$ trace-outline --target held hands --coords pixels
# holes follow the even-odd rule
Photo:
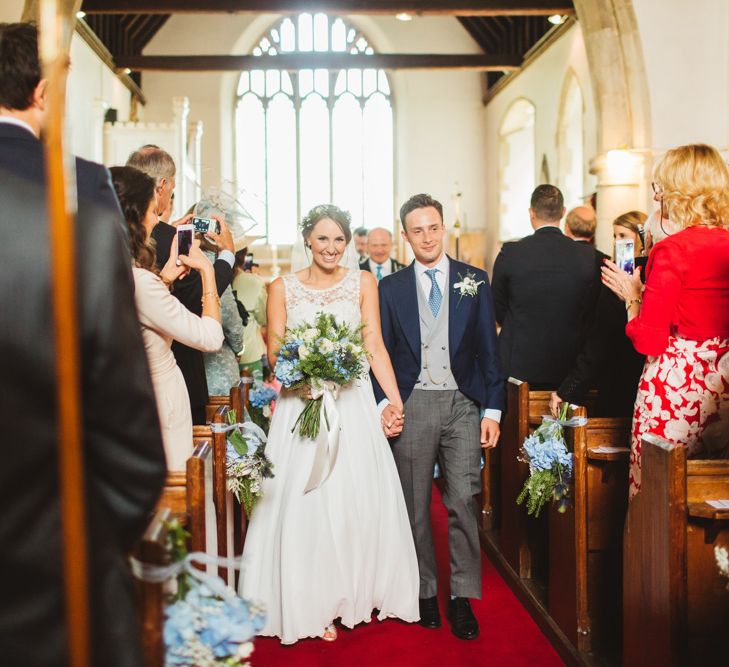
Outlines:
[[[613,262],[606,259],[602,268],[602,282],[623,301],[627,302],[640,299],[643,289],[640,277],[640,267],[636,267],[632,275],[621,269]]]
[[[402,407],[398,407],[388,404],[383,410],[381,414],[381,423],[385,436],[389,438],[395,437],[401,434],[404,426],[404,413]]]
[[[234,254],[234,243],[232,234],[224,221],[220,216],[212,215],[210,217],[218,222],[220,226],[220,233],[216,234],[212,231],[206,232],[206,237],[215,243],[220,250],[227,250]]]
[[[500,434],[500,425],[497,421],[484,417],[481,421],[481,437],[480,435],[481,447],[484,449],[489,449],[495,447],[498,441]]]

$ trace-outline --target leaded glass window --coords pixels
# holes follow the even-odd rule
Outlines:
[[[310,208],[318,204],[332,202],[350,211],[354,227],[391,226],[394,213],[393,190],[393,117],[390,85],[384,70],[372,69],[273,71],[254,70],[241,73],[237,93],[236,118],[236,146],[237,180],[244,205],[257,223],[253,233],[261,234],[271,244],[289,244],[295,241],[297,223]],[[370,55],[374,52],[366,38],[342,19],[321,14],[305,14],[285,18],[262,37],[252,55],[315,52],[339,52]]]

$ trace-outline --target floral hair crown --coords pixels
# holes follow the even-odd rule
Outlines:
[[[324,204],[313,207],[302,220],[299,226],[300,232],[305,233],[311,230],[318,221],[324,218],[331,218],[339,223],[343,223],[347,226],[351,226],[351,217],[350,213],[341,209],[335,205],[331,204]]]

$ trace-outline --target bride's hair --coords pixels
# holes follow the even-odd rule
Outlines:
[[[351,216],[349,212],[343,210],[332,204],[324,204],[312,208],[302,221],[300,227],[302,235],[305,241],[308,239],[315,225],[324,218],[328,218],[334,221],[344,233],[347,245],[351,240],[352,236],[351,229]]]

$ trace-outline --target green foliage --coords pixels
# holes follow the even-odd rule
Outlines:
[[[190,534],[180,522],[178,518],[174,518],[164,523],[167,530],[167,548],[172,562],[177,562],[183,560],[188,554],[187,544],[190,537]],[[177,591],[173,599],[178,600],[184,599],[190,588],[188,577],[184,572],[178,576],[177,585]]]
[[[241,457],[245,457],[248,452],[248,445],[245,439],[239,429],[236,428],[228,432],[227,439]],[[233,425],[237,423],[237,415],[235,410],[231,409],[226,413],[226,420],[228,425]]]

